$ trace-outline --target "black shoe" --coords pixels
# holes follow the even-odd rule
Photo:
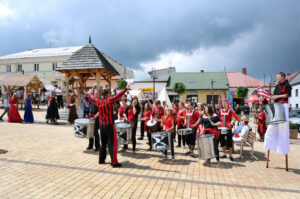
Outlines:
[[[179,148],[182,146],[178,145],[175,147]]]
[[[115,168],[123,166],[119,163],[115,164],[111,164],[111,165],[114,169]]]
[[[99,161],[99,164],[105,164],[105,161]]]
[[[0,121],[3,121],[2,117],[1,119],[0,117]]]
[[[90,150],[94,148],[92,147],[90,147],[90,146],[86,148],[86,150]]]
[[[99,148],[97,148],[94,150],[95,152],[99,151]]]
[[[189,151],[185,153],[185,155],[189,155],[193,154],[193,152]]]
[[[227,158],[227,155],[224,155],[219,158]]]
[[[128,149],[128,146],[124,145],[123,149],[125,150]]]
[[[232,161],[234,161],[233,157],[231,156],[228,158]]]
[[[152,150],[151,146],[147,151],[151,151]]]
[[[149,142],[145,143],[148,145],[149,145]]]
[[[143,140],[143,137],[139,137],[138,140]]]

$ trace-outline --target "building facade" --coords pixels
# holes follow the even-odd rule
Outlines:
[[[71,47],[50,48],[40,49],[33,49],[13,54],[6,55],[0,57],[0,74],[11,73],[15,73],[36,74],[46,87],[48,85],[60,86],[65,87],[64,81],[65,79],[64,75],[59,72],[55,71],[56,68],[62,65],[62,63],[69,59],[72,54],[82,48],[84,46],[75,46]],[[129,70],[125,67],[115,61],[108,56],[102,53],[108,62],[116,68],[122,78],[127,79],[133,79],[133,71]]]
[[[293,77],[290,81],[290,85],[292,86],[292,90],[291,95],[289,99],[289,103],[291,108],[300,108],[300,92],[299,94],[300,90],[300,72],[298,72],[296,76]]]

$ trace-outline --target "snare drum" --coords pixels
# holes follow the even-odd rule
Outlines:
[[[152,134],[151,132],[152,149],[155,150],[160,151],[167,150],[171,149],[171,132],[153,132]]]
[[[214,146],[214,135],[212,134],[202,134],[197,138],[197,142],[199,154],[199,158],[205,160],[216,157]]]
[[[154,132],[158,131],[158,125],[157,121],[153,120],[149,120],[147,123],[147,125],[148,129],[152,132]]]
[[[93,138],[94,136],[94,121],[90,121],[89,119],[76,119],[74,123],[74,136],[80,138]]]
[[[273,103],[265,105],[266,121],[267,124],[277,124],[286,122],[285,113],[283,106],[281,103]]]
[[[192,129],[191,128],[188,128],[184,129],[178,129],[177,133],[178,131],[178,135],[187,135],[192,134]]]
[[[218,127],[218,129],[221,135],[222,134],[227,134],[229,129],[226,127]]]
[[[119,144],[129,144],[133,141],[131,141],[132,133],[132,125],[129,123],[124,122],[122,121],[123,122],[119,122],[115,124],[117,133],[118,143]]]

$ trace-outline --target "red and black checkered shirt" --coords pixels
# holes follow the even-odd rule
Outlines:
[[[112,97],[108,98],[103,98],[98,100],[97,104],[99,115],[99,125],[103,126],[104,125],[110,125],[114,124],[113,111],[113,105],[116,101],[120,100],[127,90],[128,89],[124,89],[116,95]]]

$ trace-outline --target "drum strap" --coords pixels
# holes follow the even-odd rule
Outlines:
[[[229,110],[227,112],[223,112],[223,110],[221,110],[221,115],[223,115],[224,119],[223,124],[224,122],[224,127],[226,127],[226,116],[230,113],[231,109],[227,109]]]
[[[188,129],[190,127],[191,121],[191,116],[193,115],[194,111],[194,110],[190,113],[188,113],[188,110],[186,113],[188,117]]]

